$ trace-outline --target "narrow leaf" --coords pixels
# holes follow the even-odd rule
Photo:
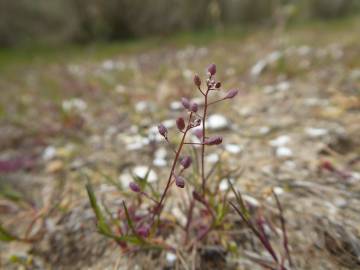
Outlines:
[[[98,224],[98,228],[101,233],[111,234],[111,230],[109,226],[106,222],[104,215],[103,215],[97,202],[97,200],[92,187],[90,183],[89,182],[86,186],[87,191],[91,206],[92,207],[97,219]]]
[[[17,237],[13,235],[9,232],[0,224],[0,241],[8,242],[16,240],[18,240],[18,238]]]

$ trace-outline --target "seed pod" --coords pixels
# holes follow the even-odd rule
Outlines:
[[[175,176],[175,182],[178,187],[183,188],[185,187],[185,179],[183,177],[179,176]]]
[[[190,102],[187,98],[183,97],[181,100],[181,102],[183,106],[185,109],[189,109],[190,107]]]
[[[216,65],[214,64],[212,64],[208,67],[208,71],[210,74],[212,76],[216,74]]]
[[[195,113],[198,111],[198,104],[194,102],[192,102],[190,106],[190,110]]]
[[[182,168],[187,169],[192,163],[192,158],[189,156],[185,156],[180,162],[180,164],[184,167]]]
[[[135,182],[131,182],[129,185],[129,186],[132,191],[137,193],[141,191],[140,186],[136,183]]]
[[[233,90],[229,90],[226,95],[224,99],[229,99],[233,98],[238,94],[238,90],[236,89],[231,89]]]
[[[179,117],[176,121],[177,128],[181,131],[183,131],[183,130],[185,127],[185,122],[183,118],[181,117]]]
[[[161,135],[165,138],[167,139],[167,135],[168,131],[167,129],[163,124],[159,124],[158,126],[158,130]]]
[[[202,86],[201,85],[201,79],[200,78],[197,74],[195,75],[193,80],[195,85],[198,87]]]
[[[142,237],[148,237],[148,236],[150,232],[150,227],[146,225],[144,225],[140,227],[136,230],[137,234],[141,236]]]
[[[222,143],[223,138],[220,136],[212,136],[214,137],[210,137],[210,138],[205,140],[204,144],[209,145],[218,145]]]

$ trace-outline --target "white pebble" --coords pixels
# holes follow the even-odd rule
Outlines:
[[[212,130],[220,130],[225,129],[227,128],[229,124],[227,119],[223,116],[219,114],[214,114],[209,117],[207,123],[206,123],[208,128]]]
[[[265,68],[266,68],[267,64],[265,60],[262,59],[258,61],[251,69],[250,73],[252,77],[257,77],[262,73]]]
[[[328,134],[328,130],[320,128],[315,128],[309,127],[311,128],[307,128],[306,127],[305,132],[309,137],[313,138],[317,138],[322,137]]]
[[[215,153],[211,154],[207,156],[205,157],[207,158],[205,158],[208,163],[217,163],[215,162],[219,161],[219,155]]]
[[[147,181],[150,183],[155,182],[158,180],[157,175],[155,172],[148,167],[147,166],[143,166],[139,165],[139,166],[134,167],[132,171],[134,175],[140,178],[145,178],[148,172],[148,174]]]
[[[167,161],[165,159],[159,158],[155,158],[153,162],[154,165],[158,167],[165,167],[167,165]]]
[[[167,156],[167,152],[165,148],[164,147],[160,147],[162,148],[157,149],[155,153],[155,157],[157,158],[161,158],[163,159]]]
[[[177,111],[182,109],[183,107],[182,103],[178,101],[173,101],[175,102],[171,102],[170,106],[171,110]]]
[[[67,112],[75,110],[76,111],[82,111],[86,110],[87,106],[87,104],[84,100],[77,98],[71,98],[73,99],[64,100],[62,103],[62,109]]]
[[[275,139],[270,141],[269,144],[274,147],[280,147],[285,145],[290,142],[290,137],[286,135],[281,135],[283,136],[280,136]]]
[[[284,157],[284,158],[288,157],[292,157],[293,155],[292,150],[290,148],[283,146],[276,148],[276,156],[279,157]]]
[[[128,173],[124,173],[119,176],[119,182],[120,182],[122,187],[124,188],[128,188],[130,183],[134,180],[133,179],[132,175]]]
[[[52,146],[48,146],[48,148],[47,146],[43,152],[42,158],[46,161],[53,159],[56,155],[56,148]]]
[[[276,89],[279,91],[286,91],[290,89],[290,83],[287,81],[282,81],[284,82],[279,82],[281,83],[277,84]]]
[[[268,126],[264,126],[259,128],[259,133],[263,135],[265,135],[269,133],[270,132],[270,128]]]
[[[242,194],[242,197],[245,201],[251,205],[256,207],[260,206],[260,204],[258,200],[253,197],[244,194],[243,196]]]
[[[232,154],[236,154],[240,153],[243,149],[243,147],[239,145],[235,144],[226,144],[225,146],[225,150],[230,153]]]
[[[138,112],[144,112],[150,108],[149,104],[147,104],[149,103],[145,101],[141,101],[135,104],[135,110]]]
[[[230,186],[228,182],[230,180],[232,184],[233,182],[234,184],[234,179],[231,178],[231,179],[227,180],[229,179],[222,179],[219,185],[219,187],[220,191],[224,191],[228,190]]]
[[[274,189],[274,193],[277,195],[282,195],[284,193],[284,189],[280,187],[275,187]]]
[[[170,264],[174,264],[176,260],[177,259],[176,254],[169,252],[167,252],[166,255],[166,261]]]

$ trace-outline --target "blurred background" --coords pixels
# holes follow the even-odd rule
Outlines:
[[[255,209],[263,202],[269,206],[270,188],[275,188],[283,205],[289,228],[289,239],[297,269],[332,270],[359,269],[360,247],[360,124],[360,0],[0,0],[0,269],[182,269],[179,262],[171,266],[162,252],[157,258],[144,253],[136,257],[119,256],[119,249],[110,241],[97,233],[94,216],[84,187],[88,176],[100,201],[108,206],[107,212],[118,213],[122,198],[131,201],[134,195],[128,187],[133,175],[143,177],[149,170],[154,190],[163,188],[173,153],[158,137],[157,124],[163,122],[169,130],[169,139],[176,141],[175,119],[183,113],[180,97],[194,98],[197,102],[201,96],[192,83],[195,72],[204,78],[209,63],[217,64],[217,79],[222,82],[222,89],[214,94],[211,99],[221,98],[229,89],[236,88],[241,91],[234,100],[218,103],[211,107],[207,126],[210,134],[224,136],[223,145],[206,150],[207,169],[219,164],[220,170],[233,171],[239,167],[246,168],[235,183]],[[226,233],[219,232],[224,248],[229,248],[228,258],[243,270],[262,270],[244,255],[247,251],[259,255],[264,252],[243,229],[239,228],[237,237],[229,238]],[[169,201],[176,211],[168,216],[180,220],[183,213],[178,204],[184,193],[177,191],[174,201]],[[216,173],[211,183],[221,183],[221,173]]]
[[[177,32],[213,28],[220,30],[229,25],[247,25],[252,24],[279,27],[289,23],[305,21],[311,19],[328,20],[353,14],[359,12],[360,4],[358,0],[200,0],[196,1],[186,0],[155,0],[151,1],[131,0],[110,0],[106,1],[90,0],[40,0],[36,1],[26,0],[20,0],[14,1],[0,0],[0,47],[12,47],[24,45],[32,45],[40,43],[52,44],[65,43],[86,43],[98,41],[111,41],[155,35],[159,36],[172,34]]]

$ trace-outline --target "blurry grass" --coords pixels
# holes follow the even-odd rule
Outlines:
[[[48,47],[43,46],[29,47],[25,47],[13,49],[0,49],[0,71],[3,73],[31,65],[33,68],[38,65],[55,63],[60,64],[77,61],[83,61],[99,60],[119,54],[123,55],[152,50],[161,47],[182,47],[188,44],[200,46],[215,42],[225,42],[238,41],[247,36],[254,34],[263,38],[273,34],[273,28],[241,25],[243,26],[231,26],[221,30],[213,29],[209,29],[196,32],[184,32],[175,34],[170,36],[145,38],[140,40],[131,40],[109,43],[94,43],[86,46],[78,45],[67,45]],[[291,39],[294,43],[307,41],[313,43],[325,43],[335,35],[339,33],[341,37],[347,36],[356,40],[360,38],[355,34],[360,28],[360,16],[353,16],[335,20],[321,21],[316,20],[300,22],[288,26],[285,32]]]

